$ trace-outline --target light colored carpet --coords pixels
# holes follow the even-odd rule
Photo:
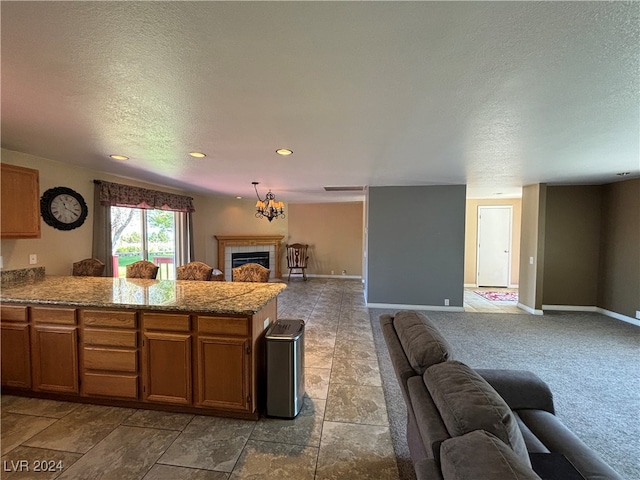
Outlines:
[[[627,480],[640,479],[640,328],[596,313],[550,312],[542,316],[474,313],[424,312],[453,346],[456,359],[476,368],[506,368],[531,370],[548,383],[553,393],[557,415],[572,431],[599,454],[613,468]],[[386,349],[379,324],[379,316],[395,310],[369,309],[376,344],[391,428],[402,480],[414,478],[406,442],[406,409]]]

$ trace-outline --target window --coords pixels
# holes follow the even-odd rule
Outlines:
[[[142,259],[153,261],[159,268],[158,279],[175,279],[175,267],[192,261],[194,251],[192,214],[195,210],[192,197],[98,180],[94,180],[95,187],[94,196],[95,201],[92,256],[104,262],[107,274],[115,277],[126,276],[126,265]]]
[[[143,259],[153,262],[159,266],[157,279],[175,279],[176,259],[182,258],[181,251],[184,247],[177,239],[186,237],[185,233],[178,230],[186,223],[180,218],[186,213],[163,210],[156,210],[111,206],[111,227],[113,270],[113,277],[125,277],[127,265]]]

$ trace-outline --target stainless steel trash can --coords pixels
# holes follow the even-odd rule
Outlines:
[[[265,334],[266,366],[267,371],[266,380],[266,415],[283,418],[295,418],[302,408],[303,398],[305,392],[304,381],[304,321],[299,319],[280,319],[270,326]]]

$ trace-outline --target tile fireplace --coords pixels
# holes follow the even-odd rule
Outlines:
[[[218,242],[218,269],[222,270],[226,281],[231,281],[231,269],[233,266],[233,255],[236,254],[236,258],[241,257],[255,257],[255,255],[265,257],[264,252],[268,255],[268,267],[271,271],[270,278],[281,278],[281,242],[284,237],[283,235],[258,236],[236,235],[232,236],[224,235],[215,235],[214,237]],[[254,259],[253,263],[260,263],[267,266],[263,263]]]

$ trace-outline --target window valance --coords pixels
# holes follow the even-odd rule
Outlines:
[[[193,202],[193,198],[191,197],[126,185],[98,180],[93,181],[99,188],[99,201],[101,205],[110,206],[116,206],[133,208],[167,210],[182,212],[194,212]]]

